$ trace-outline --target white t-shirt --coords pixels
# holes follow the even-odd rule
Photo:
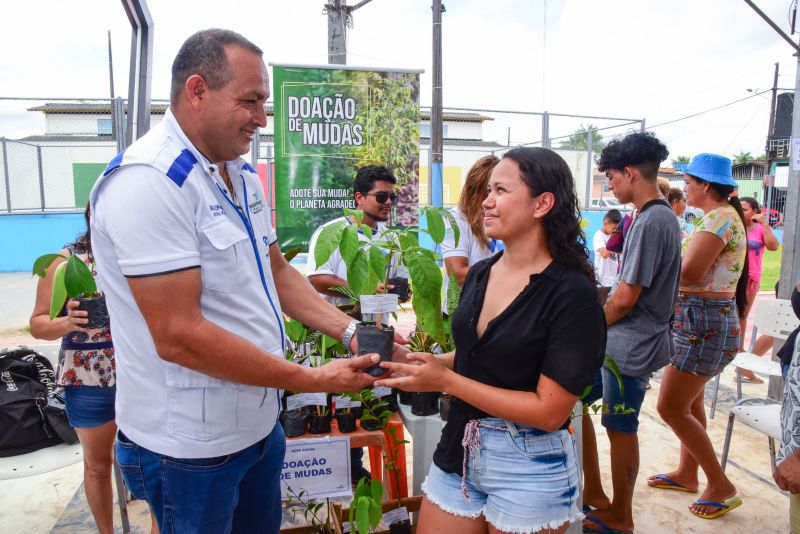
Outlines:
[[[605,287],[611,287],[613,284],[618,272],[619,262],[619,256],[613,253],[607,258],[603,258],[598,251],[602,248],[605,248],[610,236],[599,230],[594,234],[593,241],[594,259],[595,269],[600,286]]]
[[[324,274],[333,275],[347,281],[347,266],[340,253],[338,248],[334,250],[326,263],[317,267],[314,252],[318,238],[324,228],[338,222],[347,220],[346,217],[340,217],[324,224],[315,230],[310,240],[306,268],[306,276],[320,275]],[[393,259],[390,271],[390,277],[400,276],[408,277],[407,272],[403,269],[398,267],[399,263],[399,259]],[[336,296],[321,294],[327,301],[335,305],[347,304],[349,301],[345,296]],[[373,239],[388,229],[384,223],[378,223],[376,228],[373,232]],[[370,240],[360,230],[358,234],[360,242],[367,242]]]
[[[442,258],[462,257],[466,258],[469,267],[493,255],[503,249],[502,242],[492,240],[490,248],[485,248],[481,242],[474,236],[467,220],[457,207],[449,210],[453,215],[460,232],[458,246],[455,245],[454,233],[447,219],[445,219],[446,230],[445,237],[441,245]],[[449,279],[445,272],[444,283],[443,312],[447,314],[447,291]]]
[[[269,220],[263,188],[254,169],[241,158],[226,163],[241,211],[232,204],[217,166],[212,164],[189,142],[169,110],[164,120],[113,160],[91,192],[93,253],[112,319],[117,372],[116,423],[133,442],[161,454],[174,457],[205,458],[235,453],[259,441],[272,431],[280,408],[278,389],[255,387],[222,380],[160,358],[149,329],[129,287],[126,279],[200,267],[202,281],[200,306],[203,317],[216,325],[255,344],[273,357],[282,358],[284,345],[283,318],[269,260],[269,247],[277,239]]]

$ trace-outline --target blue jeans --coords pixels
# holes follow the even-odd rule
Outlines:
[[[116,453],[126,484],[135,498],[147,501],[155,514],[161,534],[186,533],[277,533],[280,528],[282,508],[279,478],[285,454],[285,437],[281,426],[276,424],[268,437],[238,452],[220,457],[184,459],[170,457],[153,452],[132,442],[120,431],[117,436]]]
[[[606,429],[619,432],[634,434],[638,432],[639,414],[645,396],[646,390],[651,374],[640,377],[629,376],[621,374],[622,382],[624,389],[624,394],[620,391],[617,378],[605,365],[602,369],[603,404],[607,406],[609,411],[601,416],[601,423]],[[615,407],[623,404],[625,409],[634,409],[632,413],[627,414],[615,413]]]

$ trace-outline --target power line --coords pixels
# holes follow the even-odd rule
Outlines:
[[[773,91],[770,89],[755,93],[748,96],[710,109],[679,118],[654,125],[648,126],[645,128],[648,130],[685,120],[728,107],[755,97]]]

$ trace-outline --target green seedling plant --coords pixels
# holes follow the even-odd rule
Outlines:
[[[428,229],[413,227],[394,228],[375,233],[372,228],[363,222],[363,211],[344,209],[347,219],[326,226],[320,234],[313,254],[318,266],[326,263],[334,251],[338,249],[347,266],[348,284],[354,296],[374,294],[379,285],[387,286],[392,268],[402,265],[408,270],[413,291],[412,306],[418,320],[435,340],[444,341],[445,332],[441,312],[441,296],[442,274],[437,262],[441,259],[435,252],[419,246],[419,233],[426,233],[438,246],[445,238],[445,219],[453,229],[456,245],[459,238],[458,227],[451,213],[443,208],[433,207],[420,208],[420,214],[426,217]],[[367,238],[364,242],[359,239],[359,230]]]
[[[594,404],[590,406],[583,405],[583,415],[597,415],[599,411],[602,414],[626,415],[636,411],[632,408],[626,408],[625,403],[619,403],[611,407],[605,404],[601,405]],[[615,361],[610,355],[606,354],[604,358],[604,365],[610,370],[617,380],[621,395],[624,395],[624,385],[622,381],[621,373]],[[587,397],[591,392],[593,386],[589,385],[585,389],[580,397],[581,401]]]
[[[306,490],[302,490],[296,493],[290,486],[287,486],[287,507],[291,509],[293,518],[296,518],[297,508],[302,509],[305,520],[313,527],[319,530],[320,534],[334,534],[334,529],[330,519],[330,513],[326,514],[324,520],[320,517],[322,508],[327,504],[330,511],[330,503],[326,498],[326,503],[318,502],[313,499],[305,499]]]
[[[368,534],[370,530],[376,528],[380,523],[382,512],[381,502],[383,494],[383,488],[380,482],[376,480],[366,481],[366,477],[360,479],[354,492],[353,500],[351,501],[349,509],[349,520],[352,532],[359,534]]]
[[[58,265],[54,272],[49,315],[51,320],[60,313],[67,298],[74,299],[80,296],[91,298],[98,296],[98,291],[94,278],[90,269],[75,253],[68,258],[60,254],[45,254],[36,259],[32,269],[32,273],[44,278],[48,269],[56,259],[61,258],[67,260]]]

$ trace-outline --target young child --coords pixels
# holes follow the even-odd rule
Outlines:
[[[599,292],[601,296],[601,303],[604,303],[616,276],[619,265],[619,255],[606,249],[606,245],[609,239],[616,229],[622,218],[620,211],[616,209],[613,209],[608,211],[604,217],[602,227],[593,236],[594,263],[599,285]]]

